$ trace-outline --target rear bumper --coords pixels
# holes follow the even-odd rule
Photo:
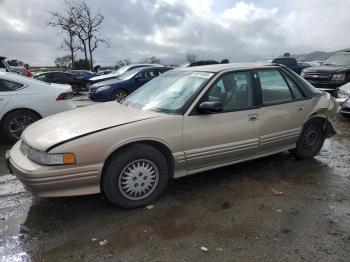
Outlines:
[[[43,197],[54,197],[73,196],[100,193],[100,175],[102,170],[103,164],[78,165],[70,166],[43,166],[33,162],[24,156],[20,150],[19,141],[6,156],[10,172],[18,178],[23,185],[25,189],[36,195]]]

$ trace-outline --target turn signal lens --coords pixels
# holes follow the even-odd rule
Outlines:
[[[74,154],[70,153],[66,153],[64,154],[63,155],[63,163],[66,164],[74,164],[76,163],[76,159]]]

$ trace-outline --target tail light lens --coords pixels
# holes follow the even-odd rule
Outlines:
[[[57,97],[56,101],[67,100],[72,98],[73,97],[73,93],[71,92],[64,92],[66,93],[62,93]]]

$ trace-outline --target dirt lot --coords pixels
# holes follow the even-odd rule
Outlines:
[[[311,161],[297,161],[287,153],[211,171],[173,181],[168,190],[152,208],[144,208],[128,211],[122,210],[109,204],[102,195],[69,198],[51,199],[37,198],[26,192],[15,178],[8,174],[2,156],[0,168],[0,261],[198,261],[350,261],[350,120],[339,117],[335,119],[339,134],[326,142],[319,156]],[[2,141],[0,151],[1,157],[9,145]],[[209,250],[205,253],[200,247],[205,247]]]

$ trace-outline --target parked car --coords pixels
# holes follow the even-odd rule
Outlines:
[[[11,67],[12,72],[15,73],[19,74],[23,76],[30,77],[30,78],[33,77],[33,73],[24,67]]]
[[[149,204],[159,198],[167,186],[169,179],[180,177],[289,150],[298,158],[308,159],[318,154],[326,138],[336,133],[327,115],[335,109],[335,102],[328,93],[321,92],[287,68],[282,66],[266,66],[222,64],[215,65],[172,70],[149,82],[125,99],[122,104],[114,102],[99,104],[56,115],[33,124],[23,132],[22,138],[7,154],[10,169],[24,185],[26,189],[41,197],[53,197],[91,194],[103,192],[111,202],[124,208],[133,208]],[[63,133],[61,123],[65,124]]]
[[[89,80],[88,87],[99,82],[100,82],[112,79],[116,79],[121,75],[122,75],[128,71],[134,69],[134,68],[149,67],[161,67],[164,65],[154,64],[130,64],[132,65],[127,65],[122,67],[117,70],[112,72],[112,73],[100,76],[98,76],[94,77]]]
[[[15,74],[0,72],[0,110],[1,128],[4,135],[11,141],[15,141],[19,139],[21,134],[26,127],[32,123],[40,119],[50,115],[75,108],[70,99],[72,95],[72,90],[70,86],[64,85],[50,84]]]
[[[43,81],[48,83],[67,84],[72,86],[73,92],[78,94],[85,86],[86,84],[84,78],[71,73],[65,72],[54,71],[50,72],[47,72],[35,75],[34,77],[35,79]]]
[[[301,73],[303,69],[311,67],[313,65],[306,63],[298,63],[296,59],[297,58],[289,57],[279,57],[281,58],[276,58],[272,60],[272,63],[275,64],[279,64],[287,66],[289,68],[298,74],[302,74]]]
[[[337,88],[349,82],[350,82],[350,51],[346,52],[340,52],[334,55],[329,58],[320,66],[313,67],[304,69],[301,75],[305,79],[316,87],[320,89],[331,93],[336,96],[337,94]]]
[[[180,65],[179,67],[182,68],[197,66],[211,65],[215,64],[219,64],[219,62],[214,60],[201,60],[203,61],[198,61],[190,63],[185,63]]]
[[[102,102],[111,101],[115,100],[119,102],[123,100],[127,96],[149,81],[163,73],[171,69],[172,68],[161,66],[163,67],[140,67],[132,69],[123,74],[117,79],[113,79],[97,83],[91,86],[89,90],[89,98],[93,101],[98,102]]]
[[[83,77],[86,81],[96,76],[96,73],[90,71],[84,70],[71,70],[67,71],[67,72],[78,75],[79,76]]]
[[[100,70],[102,71],[98,71],[96,74],[96,76],[100,76],[112,73],[114,71],[112,70]]]
[[[0,55],[0,72],[10,72],[12,71],[10,67],[6,61],[6,58],[5,57],[1,57]]]
[[[350,82],[344,85],[339,88],[337,94],[338,98],[337,101],[340,107],[339,113],[343,115],[343,116],[350,117]]]

